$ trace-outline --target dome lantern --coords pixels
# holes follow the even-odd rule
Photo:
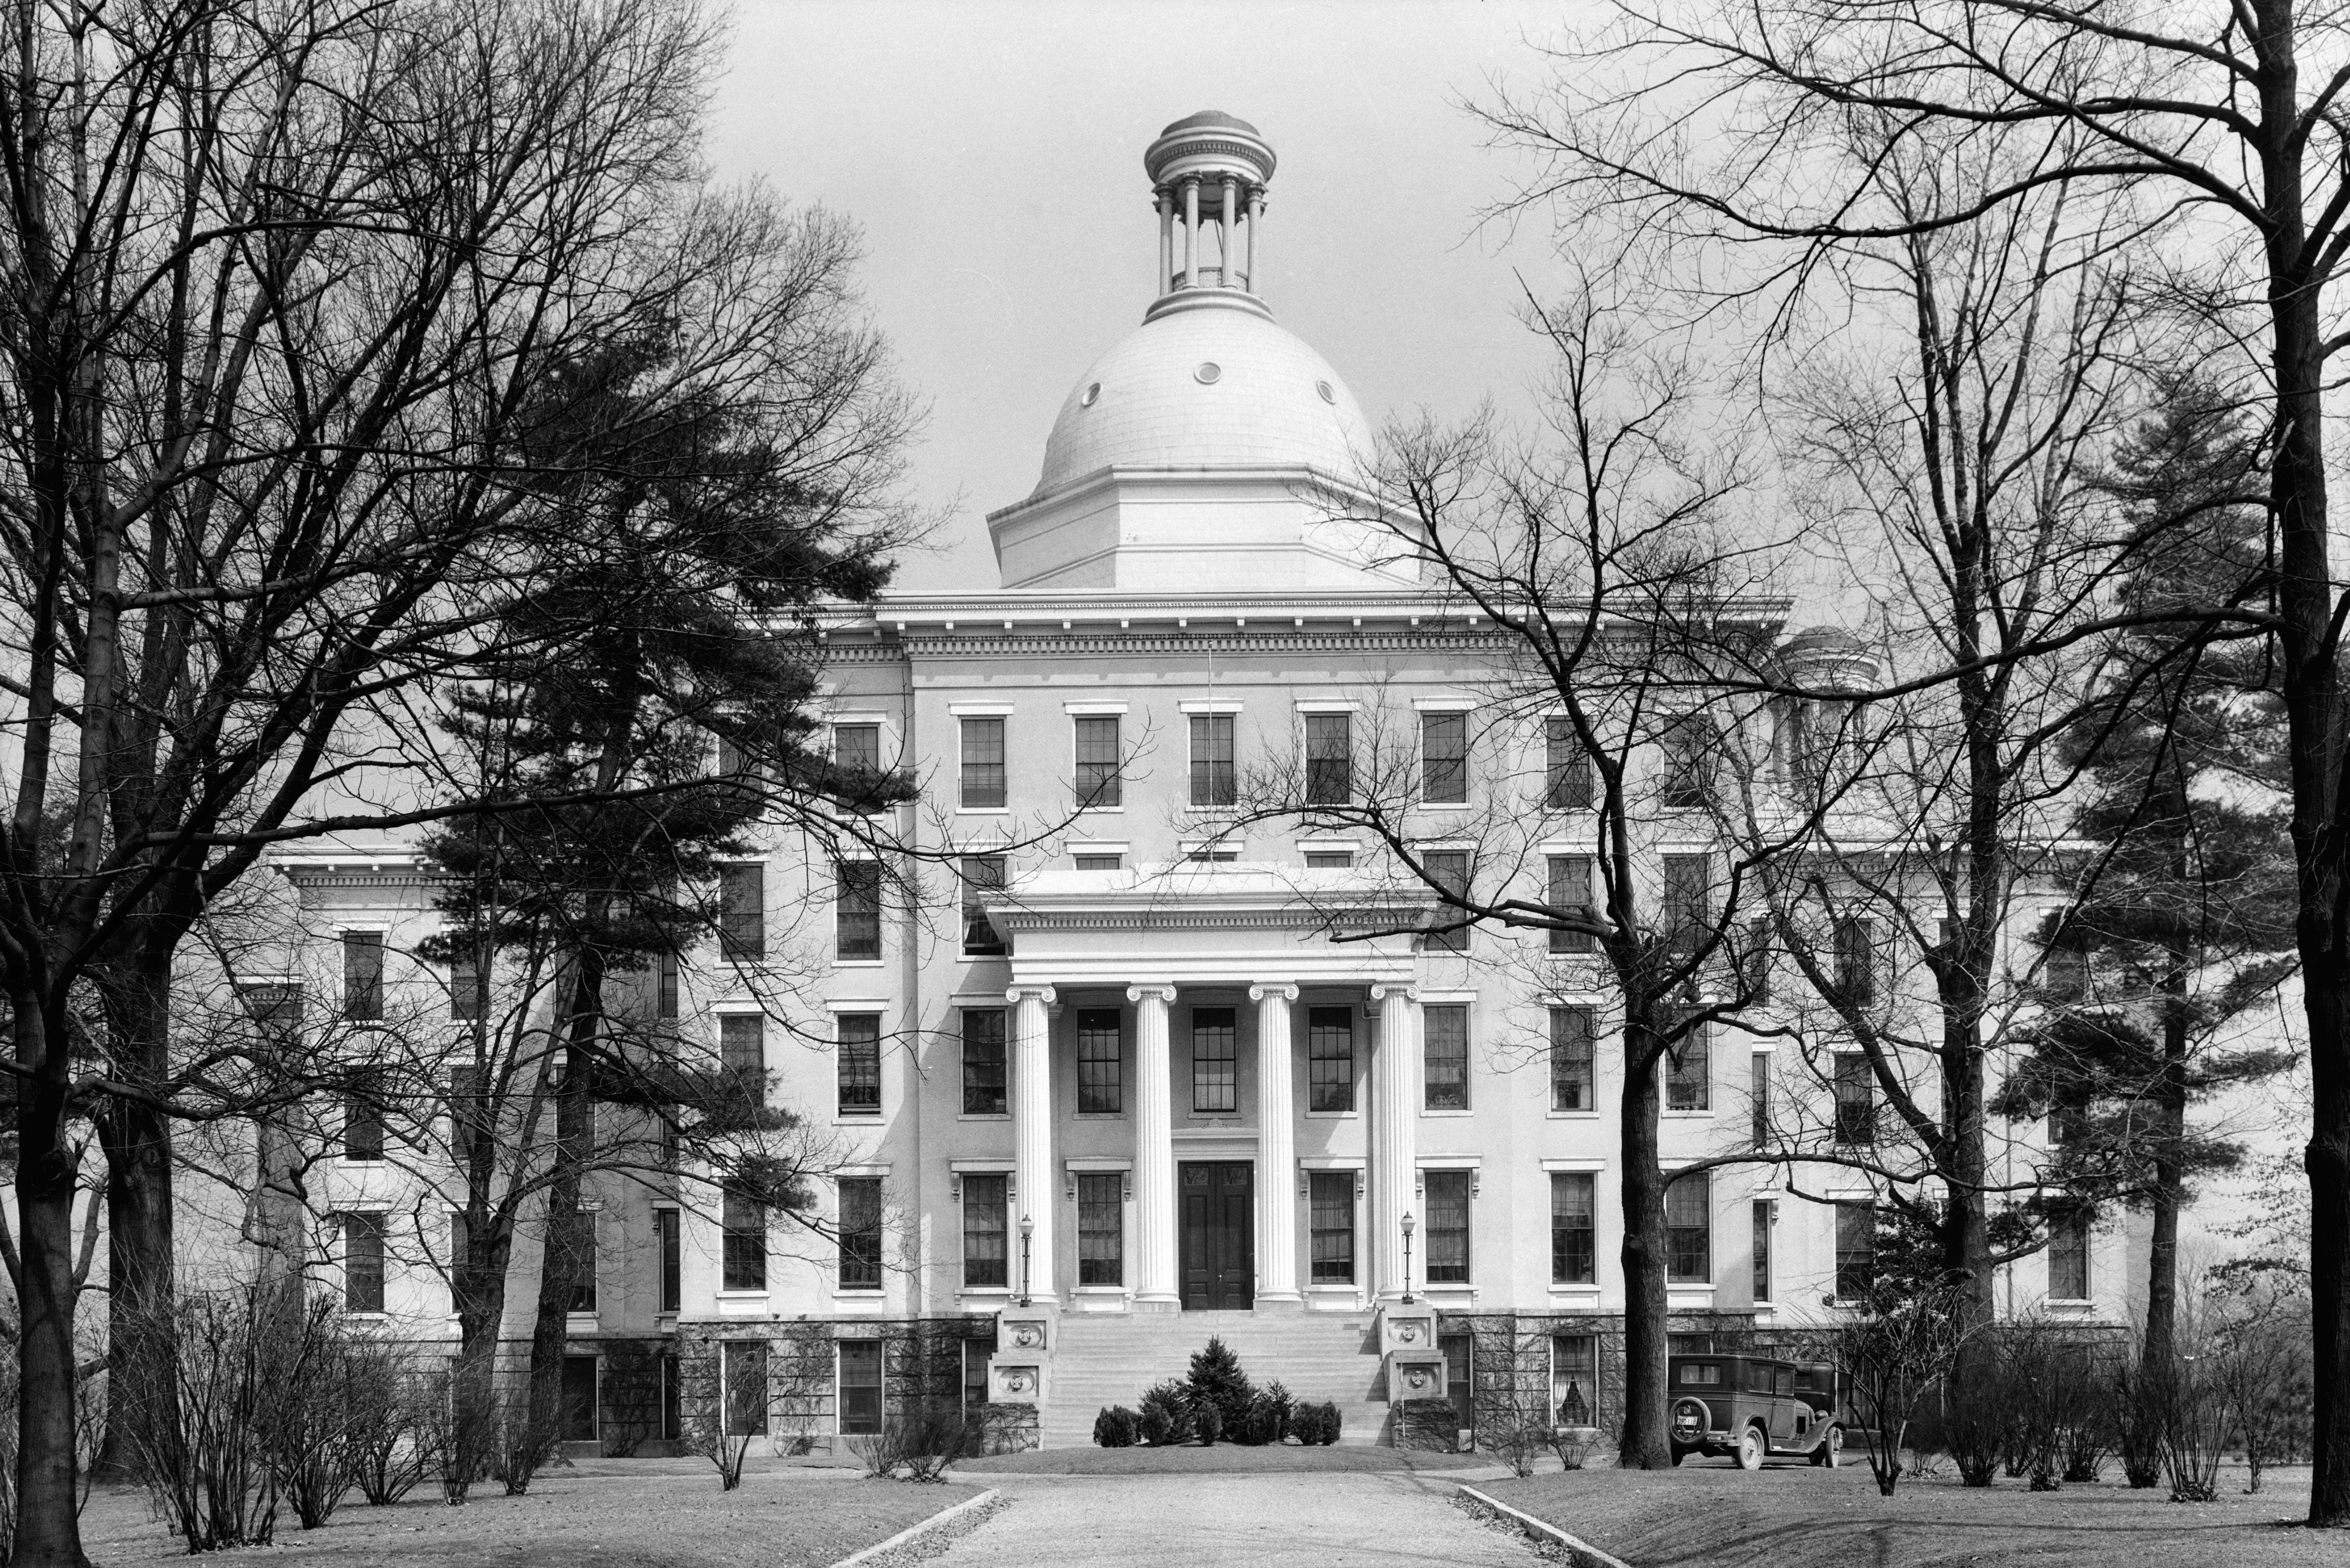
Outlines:
[[[1145,150],[1145,169],[1153,185],[1159,235],[1157,294],[1146,320],[1170,311],[1211,304],[1261,310],[1260,236],[1267,187],[1277,161],[1271,147],[1253,125],[1221,111],[1202,111],[1173,122]],[[1215,265],[1203,265],[1202,220],[1211,225],[1214,238]]]

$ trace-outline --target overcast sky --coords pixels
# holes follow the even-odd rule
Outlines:
[[[1541,358],[1515,317],[1521,271],[1540,289],[1553,275],[1544,234],[1480,232],[1479,212],[1509,191],[1513,167],[1458,102],[1484,94],[1489,77],[1540,70],[1526,38],[1555,36],[1588,0],[1293,0],[1249,4],[1135,0],[740,0],[730,67],[714,100],[711,155],[723,176],[760,175],[786,196],[831,205],[863,225],[866,284],[878,322],[893,340],[905,379],[932,407],[914,470],[919,498],[952,510],[935,553],[907,561],[899,586],[920,589],[994,587],[983,516],[1033,490],[1053,415],[1088,363],[1138,325],[1150,296],[1157,239],[1140,155],[1163,125],[1201,109],[1224,109],[1257,125],[1278,153],[1261,255],[1267,299],[1278,319],[1332,361],[1376,422],[1421,405],[1458,418],[1489,397],[1506,412],[1523,411]]]

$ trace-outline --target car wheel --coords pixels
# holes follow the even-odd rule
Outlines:
[[[1763,1432],[1760,1428],[1749,1425],[1742,1434],[1737,1446],[1735,1459],[1739,1469],[1749,1471],[1757,1470],[1761,1468],[1766,1447]]]
[[[1818,1448],[1816,1463],[1825,1468],[1835,1469],[1839,1467],[1844,1440],[1844,1431],[1840,1426],[1831,1426]]]

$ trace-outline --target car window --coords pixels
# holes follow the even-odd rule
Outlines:
[[[1773,1384],[1772,1369],[1768,1365],[1757,1363],[1749,1363],[1746,1388],[1751,1392],[1767,1394],[1772,1393]]]
[[[1686,1364],[1681,1367],[1679,1381],[1684,1386],[1719,1386],[1721,1380],[1721,1366],[1713,1365]]]
[[[1794,1375],[1792,1369],[1783,1367],[1775,1370],[1776,1393],[1781,1396],[1791,1396],[1794,1390]]]

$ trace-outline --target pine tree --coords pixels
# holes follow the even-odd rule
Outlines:
[[[1222,1430],[1229,1436],[1242,1433],[1256,1392],[1243,1369],[1236,1354],[1217,1336],[1212,1336],[1204,1348],[1191,1356],[1187,1379],[1189,1403],[1195,1411],[1204,1406],[1214,1407],[1220,1415]]]

